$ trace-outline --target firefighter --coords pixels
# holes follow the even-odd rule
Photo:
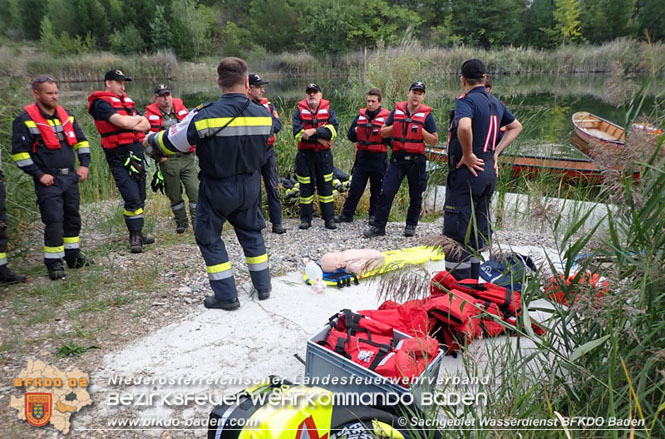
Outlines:
[[[256,74],[249,74],[249,91],[248,96],[253,102],[266,108],[273,120],[273,134],[268,141],[267,150],[266,163],[261,167],[261,172],[267,197],[268,205],[269,218],[272,225],[272,232],[278,234],[282,234],[287,231],[282,224],[282,209],[278,187],[279,181],[276,164],[276,154],[273,147],[275,140],[275,134],[281,130],[282,126],[280,118],[275,106],[264,97],[264,85],[269,83]]]
[[[144,152],[141,143],[144,137],[144,133],[150,129],[150,122],[138,112],[133,100],[125,94],[125,83],[132,80],[119,69],[107,71],[104,80],[106,90],[93,92],[88,98],[88,111],[93,118],[97,129],[101,136],[101,145],[111,172],[124,202],[124,216],[129,235],[130,249],[132,253],[142,253],[143,245],[154,243],[154,238],[143,234],[145,201],[146,195],[146,176]]]
[[[478,279],[480,268],[480,260],[475,256],[487,244],[492,234],[489,207],[498,174],[498,156],[521,132],[522,126],[512,113],[497,99],[487,92],[485,85],[486,70],[484,65],[479,59],[470,59],[463,63],[461,70],[461,81],[464,94],[456,101],[454,117],[449,131],[448,164],[449,168],[446,187],[443,234],[459,243],[463,247],[463,252],[447,252],[445,256],[445,268],[457,279]],[[497,142],[500,127],[505,126],[506,130],[500,142]]]
[[[431,108],[423,104],[426,88],[424,82],[413,82],[409,89],[406,101],[396,103],[396,108],[391,112],[386,121],[385,126],[381,128],[381,136],[386,137],[392,137],[392,152],[389,165],[384,177],[381,195],[377,208],[373,226],[363,234],[368,238],[385,235],[385,228],[394,198],[405,176],[408,181],[410,202],[407,214],[404,236],[409,237],[414,236],[422,207],[422,195],[426,188],[427,180],[425,149],[425,143],[434,146],[438,139],[436,124],[431,112]]]
[[[360,109],[347,134],[348,139],[352,142],[356,142],[357,151],[353,168],[350,189],[341,214],[335,218],[337,223],[352,222],[357,205],[365,189],[368,179],[370,184],[369,226],[373,225],[375,216],[376,206],[380,197],[382,184],[386,168],[387,149],[386,145],[390,145],[390,139],[382,139],[380,131],[390,113],[387,109],[381,107],[382,95],[380,89],[374,88],[368,92],[366,108]]]
[[[183,186],[188,198],[190,215],[193,226],[195,222],[195,214],[198,201],[198,167],[196,162],[195,147],[191,146],[188,152],[179,152],[168,157],[161,157],[157,160],[158,166],[158,172],[163,177],[163,181],[165,193],[169,199],[176,224],[176,233],[181,234],[185,232],[188,226],[188,220],[183,197]],[[158,84],[154,90],[154,102],[146,107],[146,116],[150,124],[150,132],[158,132],[168,128],[184,118],[189,112],[184,105],[182,99],[172,97],[171,89],[166,84]]]
[[[261,168],[266,160],[266,145],[272,133],[273,120],[264,108],[251,103],[247,96],[249,88],[247,64],[242,59],[231,57],[222,59],[217,69],[218,77],[217,82],[224,94],[217,102],[201,105],[192,111],[185,119],[168,130],[150,134],[144,143],[149,152],[168,156],[181,151],[188,151],[191,144],[195,146],[201,169],[200,182],[195,234],[196,241],[205,261],[211,287],[215,294],[205,298],[204,305],[208,308],[216,308],[232,311],[240,306],[231,264],[221,234],[224,223],[228,220],[233,227],[244,252],[251,280],[260,300],[268,299],[272,288],[266,249],[261,231],[265,226],[260,207]]]
[[[6,194],[4,182],[4,175],[1,168],[0,170],[0,284],[7,284],[25,282],[27,278],[23,275],[19,275],[12,272],[8,265],[7,253],[7,217],[5,208]]]
[[[37,201],[44,226],[44,262],[51,280],[64,279],[65,271],[62,261],[63,257],[69,268],[78,268],[92,264],[79,250],[81,220],[79,210],[80,197],[78,183],[87,179],[90,160],[90,150],[88,142],[74,117],[58,103],[58,88],[55,80],[49,76],[39,76],[32,83],[32,89],[36,102],[26,106],[22,112],[14,119],[12,131],[12,158],[19,168],[33,177]],[[79,166],[75,167],[78,156]]]
[[[322,99],[321,87],[314,83],[310,83],[306,88],[306,97],[299,102],[293,116],[293,134],[297,142],[298,150],[295,161],[296,176],[300,187],[300,229],[307,229],[311,227],[313,212],[314,190],[316,186],[322,216],[326,228],[331,229],[337,228],[334,216],[333,193],[333,158],[331,150],[332,144],[337,134],[338,122],[328,100]]]

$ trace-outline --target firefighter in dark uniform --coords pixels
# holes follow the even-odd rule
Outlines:
[[[110,70],[104,75],[105,90],[93,92],[88,98],[88,111],[94,119],[96,127],[101,136],[101,145],[104,151],[108,165],[124,202],[124,216],[129,235],[131,253],[141,253],[144,244],[154,243],[154,238],[143,234],[145,200],[146,196],[146,176],[144,151],[141,143],[144,137],[144,133],[150,129],[149,121],[139,113],[133,100],[125,94],[125,82],[132,80],[120,70]]]
[[[37,201],[44,227],[44,260],[50,279],[55,280],[63,278],[65,274],[62,258],[64,258],[69,268],[78,268],[91,264],[81,253],[79,247],[81,223],[79,208],[80,199],[78,183],[87,179],[90,160],[90,150],[88,142],[74,117],[62,107],[58,105],[58,88],[54,78],[47,76],[40,76],[33,81],[32,87],[36,102],[29,105],[14,119],[12,134],[12,158],[19,168],[34,178]],[[77,155],[80,167],[75,167]]]
[[[352,222],[357,205],[364,192],[368,179],[370,184],[369,221],[369,226],[373,225],[377,206],[381,193],[383,179],[386,169],[387,147],[390,143],[390,139],[382,137],[380,131],[386,121],[390,111],[381,107],[382,95],[380,89],[374,88],[367,93],[367,107],[360,109],[347,134],[349,140],[356,143],[357,150],[352,175],[350,189],[341,214],[335,218],[337,223]]]
[[[447,252],[445,256],[445,267],[457,279],[478,279],[480,268],[480,260],[476,257],[491,237],[490,213],[489,209],[491,197],[494,191],[498,174],[498,156],[519,134],[522,129],[520,122],[511,114],[501,102],[487,92],[484,85],[485,67],[479,59],[469,59],[462,65],[461,78],[464,94],[456,101],[454,117],[449,130],[448,161],[449,169],[444,207],[444,219],[443,234],[459,243],[463,247],[463,252]],[[497,143],[499,129],[503,126],[507,127],[501,141]]]
[[[5,208],[6,196],[6,192],[4,182],[4,175],[1,168],[0,171],[0,284],[9,284],[27,281],[25,275],[19,275],[12,272],[8,265],[7,250],[7,217]]]
[[[183,197],[183,186],[189,201],[189,210],[193,226],[195,222],[195,214],[198,201],[198,167],[196,162],[195,147],[191,146],[189,151],[176,153],[168,158],[162,157],[157,159],[158,172],[162,175],[165,193],[169,199],[176,224],[176,232],[180,234],[184,233],[189,225]],[[159,84],[154,88],[155,102],[146,107],[146,117],[150,123],[150,132],[157,132],[167,129],[181,120],[189,113],[184,105],[182,99],[172,97],[170,88],[164,84]]]
[[[282,124],[278,113],[275,108],[275,106],[264,97],[264,89],[263,85],[269,83],[256,74],[249,74],[249,88],[248,97],[255,103],[264,107],[271,115],[273,122],[273,134],[268,141],[267,150],[266,163],[261,167],[261,172],[267,197],[268,205],[269,218],[272,225],[272,232],[278,234],[282,234],[286,231],[282,223],[282,209],[278,185],[279,181],[276,164],[276,154],[273,146],[275,141],[275,134],[281,130]]]
[[[271,281],[266,250],[261,230],[266,226],[260,210],[261,179],[260,171],[266,160],[266,145],[272,133],[273,120],[264,108],[251,103],[247,96],[249,87],[247,64],[242,59],[230,57],[222,59],[217,69],[218,75],[217,81],[224,94],[218,101],[197,107],[182,121],[168,130],[149,135],[144,143],[150,152],[170,155],[182,151],[187,151],[190,145],[195,145],[201,168],[195,237],[206,264],[206,268],[214,295],[207,297],[204,302],[205,307],[232,310],[240,307],[233,272],[221,234],[224,223],[228,220],[234,228],[238,240],[243,248],[251,279],[260,300],[268,299],[271,291]]]
[[[317,189],[321,213],[326,229],[337,229],[334,215],[333,182],[333,158],[331,150],[333,140],[337,136],[338,122],[328,100],[322,99],[321,87],[314,83],[310,83],[306,88],[306,98],[299,102],[293,116],[293,133],[297,142],[298,150],[295,161],[296,178],[300,186],[300,229],[307,229],[311,227],[313,212],[314,189]]]
[[[422,208],[422,195],[426,188],[427,180],[425,149],[425,143],[434,146],[438,139],[436,123],[431,113],[431,108],[423,104],[425,93],[425,84],[421,82],[414,82],[409,89],[406,101],[396,103],[396,108],[389,114],[384,127],[380,129],[382,137],[392,137],[392,152],[389,165],[384,178],[381,195],[377,208],[373,226],[363,234],[368,238],[385,235],[385,228],[393,200],[404,178],[408,179],[410,204],[408,208],[404,236],[410,237],[415,235],[416,228]]]

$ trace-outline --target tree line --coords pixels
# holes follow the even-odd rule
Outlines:
[[[37,42],[51,54],[61,55],[103,50],[126,54],[170,50],[182,59],[192,59],[213,54],[236,55],[306,51],[318,55],[331,55],[396,43],[408,32],[424,46],[449,47],[463,44],[487,49],[508,45],[549,49],[564,44],[597,44],[623,37],[656,41],[665,39],[665,9],[661,0],[367,0],[360,2],[353,0],[46,0],[0,0],[0,31],[5,39]]]

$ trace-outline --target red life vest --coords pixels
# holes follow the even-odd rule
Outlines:
[[[329,101],[321,98],[319,106],[315,114],[310,110],[305,98],[299,102],[297,107],[300,113],[300,119],[304,129],[319,128],[326,125],[330,117],[329,108]],[[332,146],[326,146],[320,143],[315,139],[307,139],[309,140],[302,139],[297,145],[299,150],[307,150],[312,149],[316,151],[330,149]]]
[[[160,109],[156,102],[147,106],[146,107],[146,116],[150,124],[150,132],[158,132],[164,130],[162,111]],[[172,98],[173,110],[178,121],[182,120],[189,113],[187,109],[184,105],[182,99],[176,98]],[[195,150],[195,146],[191,146],[189,152],[193,152]]]
[[[415,112],[407,117],[407,101],[397,102],[393,115],[393,122],[392,147],[393,151],[402,150],[409,153],[425,154],[425,145],[422,133],[425,121],[432,108],[421,104]]]
[[[36,103],[32,103],[24,108],[30,118],[36,125],[40,135],[46,147],[52,150],[61,148],[60,142],[56,133],[57,125],[51,126],[47,120],[42,114]],[[73,125],[66,110],[62,106],[58,106],[56,110],[56,114],[60,122],[65,139],[70,146],[72,146],[77,143],[77,139]],[[37,142],[33,143],[33,152],[36,150]]]
[[[144,132],[125,130],[120,128],[106,121],[94,119],[94,123],[101,136],[101,144],[104,149],[112,149],[122,145],[131,144],[143,141],[144,136]],[[133,116],[139,114],[134,101],[124,93],[121,98],[111,92],[101,91],[95,91],[88,98],[88,111],[94,102],[99,99],[106,101],[116,110],[118,114],[125,116],[126,115]]]
[[[386,147],[381,136],[380,130],[390,113],[387,109],[383,108],[379,111],[371,121],[367,118],[367,108],[359,109],[359,114],[357,122],[356,134],[357,138],[357,150],[366,150],[372,152],[386,152]]]
[[[267,98],[261,98],[260,103],[267,109],[271,116],[272,118],[273,116],[272,112],[270,108],[270,103]],[[275,140],[275,136],[276,135],[272,134],[267,143],[268,146],[272,146],[274,144]]]

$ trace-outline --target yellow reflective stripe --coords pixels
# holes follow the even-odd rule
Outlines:
[[[25,152],[21,153],[12,154],[12,160],[17,161],[29,159],[31,158],[29,153]]]
[[[176,152],[171,150],[166,147],[163,140],[163,136],[165,133],[165,131],[160,131],[157,135],[157,139],[159,147],[164,154],[169,155],[175,154]]]
[[[294,137],[297,142],[301,142],[303,137],[304,129],[302,129],[297,133],[296,133]]]
[[[330,140],[332,141],[333,140],[336,138],[337,134],[336,130],[334,126],[330,124],[323,125],[325,126],[323,127],[326,128],[331,131],[332,136]]]
[[[234,119],[230,117],[223,117],[221,118],[215,118],[203,119],[195,122],[195,127],[197,131],[209,128],[220,128],[224,126],[233,127],[263,126],[272,126],[272,117],[237,117]]]
[[[312,203],[314,199],[314,195],[313,195],[309,197],[300,197],[300,204],[310,204]]]
[[[331,174],[325,174],[323,175],[324,179],[324,181],[328,182],[333,180],[333,173],[329,173]]]
[[[125,209],[124,211],[124,215],[127,216],[135,216],[139,215],[143,213],[143,209],[141,208],[138,209],[134,211],[129,211]]]
[[[55,247],[44,246],[44,249],[45,253],[63,253],[64,251],[64,245],[59,246]]]
[[[27,120],[23,123],[29,128],[37,128],[37,126],[35,122],[31,120]]]
[[[300,176],[296,174],[296,178],[298,182],[298,183],[305,184],[309,184],[311,181],[311,177],[307,176]]]
[[[3,252],[0,252],[0,259],[3,259],[7,257],[7,254]]]
[[[229,270],[231,269],[231,265],[230,262],[226,262],[224,263],[223,263],[211,266],[206,266],[206,269],[207,273],[217,273]]]
[[[268,261],[268,254],[264,254],[259,256],[253,257],[246,257],[246,262],[249,264],[257,264]]]
[[[334,199],[333,195],[327,196],[323,196],[319,195],[318,198],[321,203],[330,203],[334,201]]]
[[[89,148],[89,142],[87,141],[82,141],[77,143],[73,146],[74,150],[77,150],[81,148]]]
[[[70,244],[77,243],[80,241],[80,237],[78,236],[74,237],[64,237],[63,240],[64,244]]]
[[[74,117],[73,116],[69,116],[69,120],[73,125],[74,119]]]

